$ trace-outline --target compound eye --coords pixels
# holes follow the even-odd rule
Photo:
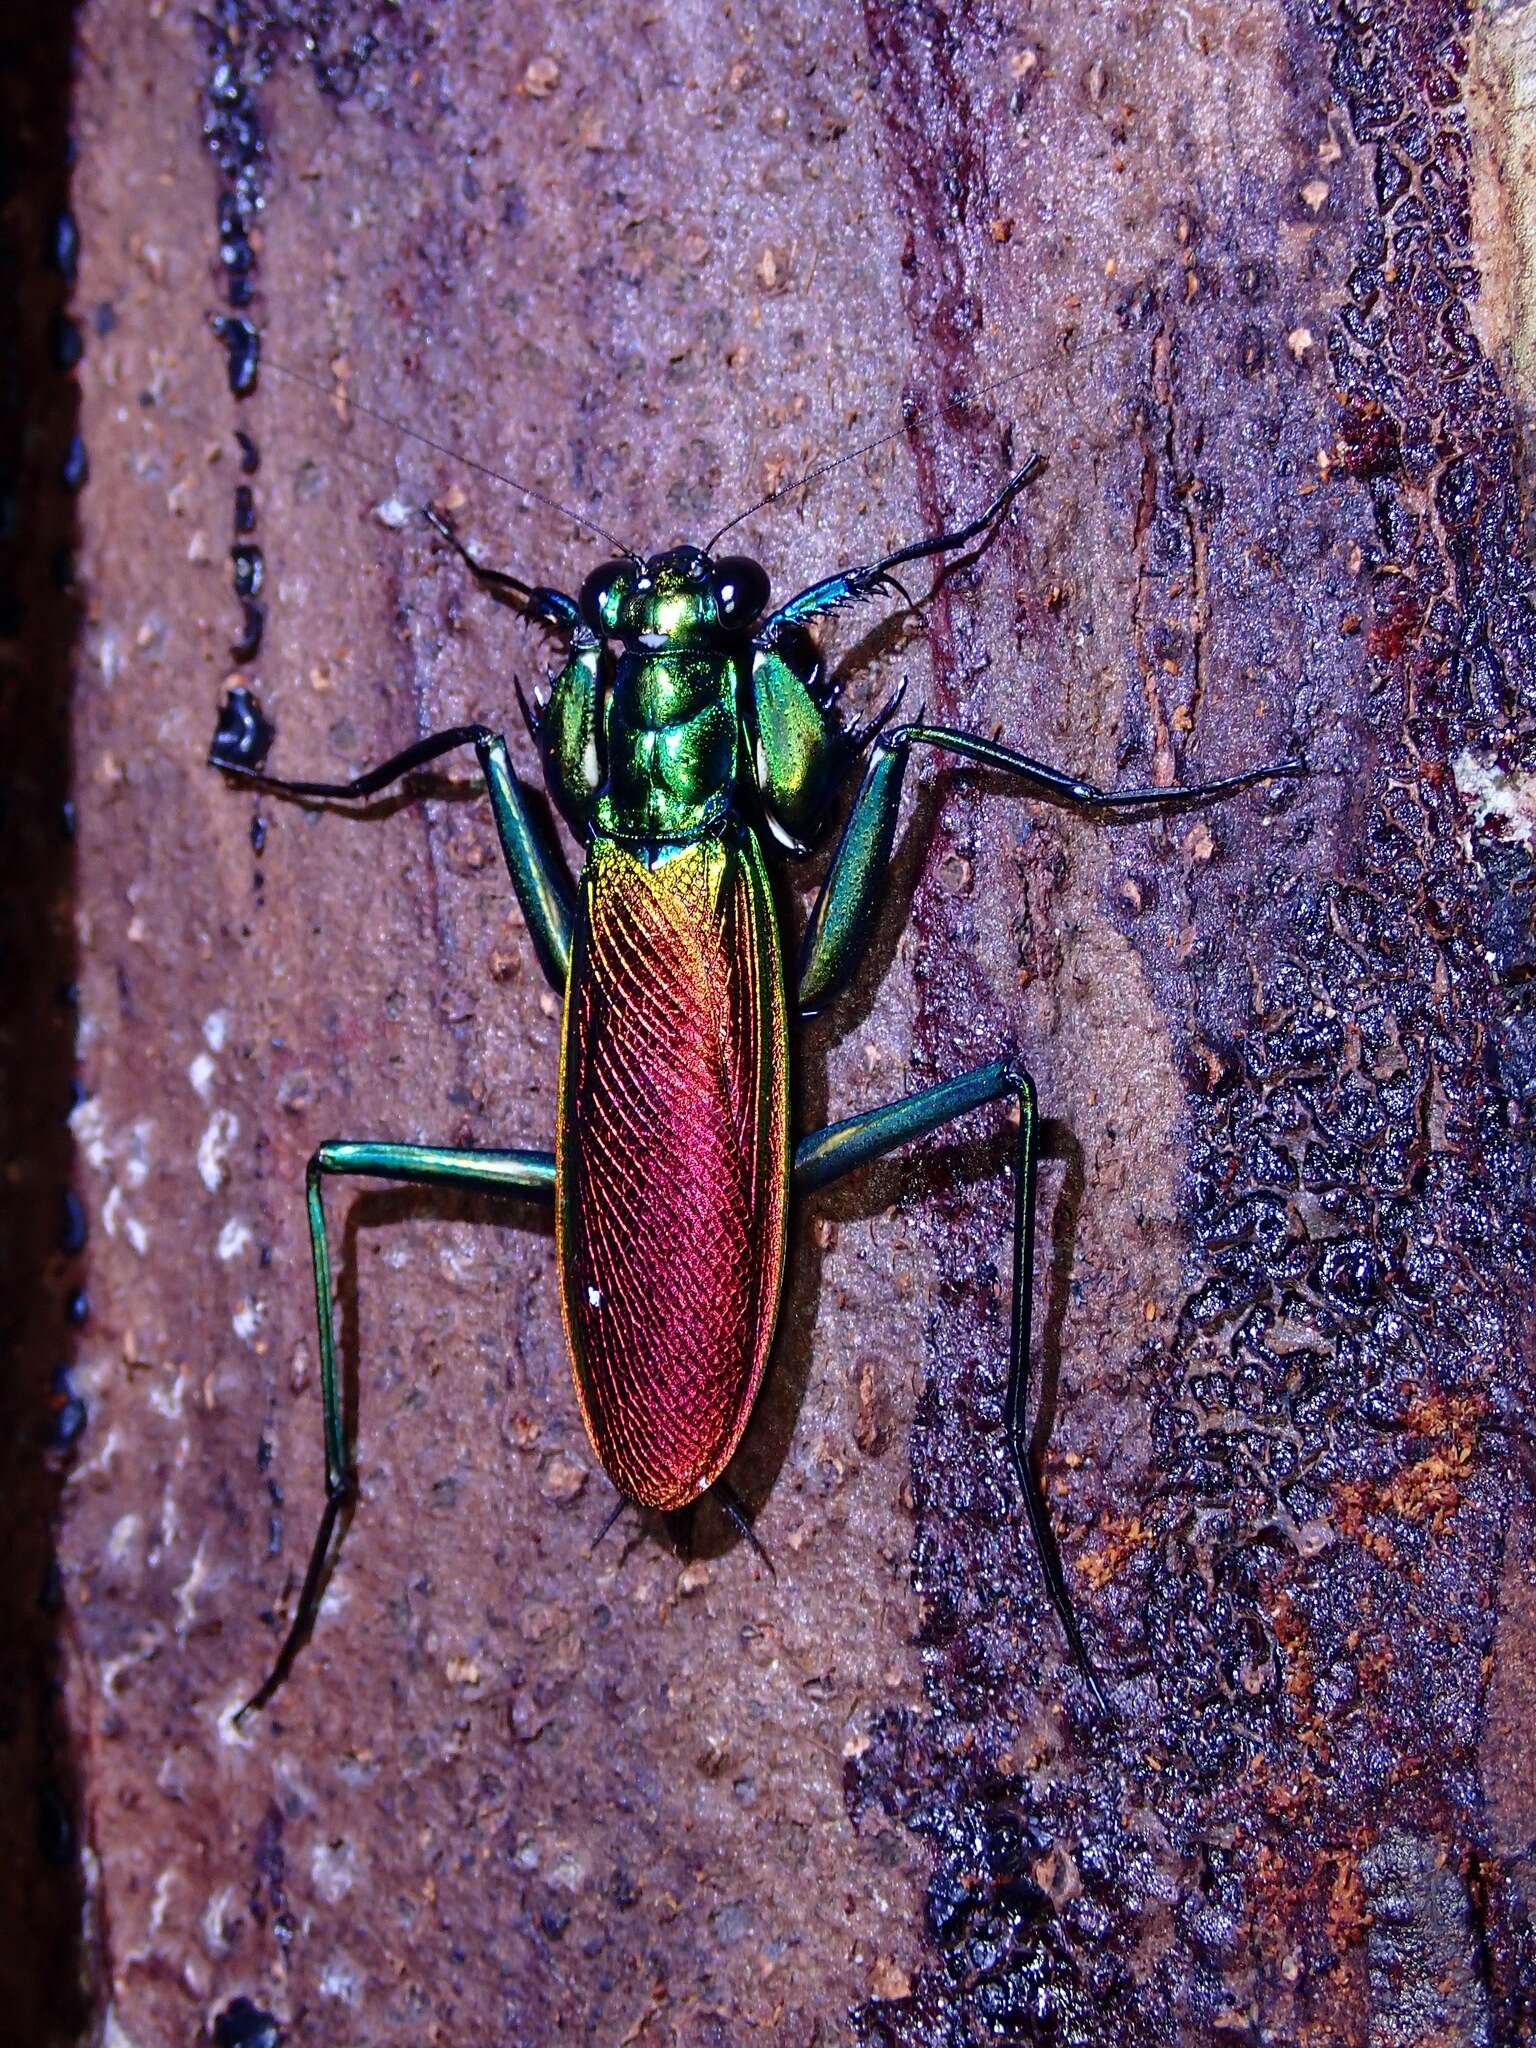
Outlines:
[[[636,572],[634,562],[625,560],[605,563],[589,574],[582,585],[579,602],[584,619],[598,634],[609,635],[617,632],[622,608],[634,585]]]
[[[716,599],[722,624],[740,626],[752,622],[766,609],[769,596],[769,582],[766,574],[756,562],[747,557],[725,557],[714,563],[714,574]]]

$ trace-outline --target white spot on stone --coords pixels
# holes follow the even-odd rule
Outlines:
[[[121,1681],[124,1675],[139,1666],[151,1663],[158,1655],[164,1642],[164,1630],[157,1624],[150,1624],[135,1635],[123,1655],[105,1662],[100,1667],[99,1691],[104,1699],[111,1701],[121,1697]]]
[[[130,1562],[131,1554],[137,1543],[142,1529],[142,1518],[134,1513],[127,1513],[117,1520],[110,1533],[107,1545],[107,1556],[114,1564],[125,1565]]]
[[[104,1437],[100,1441],[95,1456],[76,1464],[71,1471],[69,1482],[71,1486],[77,1486],[88,1479],[99,1476],[109,1476],[121,1442],[120,1433],[116,1426],[109,1426]]]
[[[183,1642],[195,1622],[198,1593],[211,1577],[206,1561],[207,1535],[199,1540],[188,1575],[175,1590],[180,1617],[177,1627],[177,1635]]]
[[[580,1891],[590,1875],[590,1866],[584,1852],[574,1846],[561,1853],[547,1869],[547,1880],[553,1886],[574,1893]]]
[[[245,1697],[236,1697],[228,1702],[218,1713],[216,1725],[220,1741],[229,1745],[249,1749],[252,1745],[254,1737],[248,1725],[243,1728],[238,1722],[238,1717],[247,1703]]]
[[[1499,841],[1529,848],[1536,833],[1536,775],[1507,773],[1498,763],[1481,760],[1469,750],[1462,751],[1452,762],[1455,784],[1472,813],[1476,826]]]
[[[241,1340],[248,1343],[253,1342],[264,1321],[266,1312],[265,1304],[255,1297],[245,1297],[237,1307],[231,1319],[232,1327]]]
[[[150,1142],[154,1127],[151,1120],[144,1119],[137,1122],[131,1128],[124,1150],[122,1172],[123,1183],[130,1191],[142,1187],[148,1178],[150,1167]]]
[[[97,1171],[106,1171],[111,1153],[106,1140],[104,1116],[99,1100],[88,1096],[72,1110],[68,1119],[70,1129],[88,1164]]]
[[[138,1219],[130,1216],[125,1218],[123,1227],[125,1237],[136,1254],[141,1257],[145,1256],[149,1245],[149,1234],[145,1225]]]
[[[109,1237],[116,1237],[122,1217],[123,1201],[121,1188],[114,1184],[104,1200],[101,1213],[102,1226]]]
[[[215,1010],[205,1018],[202,1029],[205,1043],[210,1051],[216,1054],[222,1050],[226,1042],[228,1020],[227,1011]]]
[[[102,2048],[139,2048],[139,2044],[126,2031],[116,2013],[115,2008],[109,2008],[105,2018],[101,2040]]]
[[[178,1543],[181,1521],[175,1493],[168,1485],[162,1495],[158,1543],[153,1547],[147,1561],[154,1568]],[[175,1462],[179,1466],[184,1464],[190,1447],[188,1439],[183,1437],[178,1444]]]
[[[220,1956],[227,1953],[232,1946],[234,1933],[241,1921],[240,1894],[236,1886],[223,1886],[209,1898],[199,1922],[200,1932],[205,1946],[212,1955]]]
[[[439,1264],[445,1275],[457,1285],[472,1287],[481,1276],[477,1247],[471,1233],[455,1231],[439,1253]]]
[[[241,1218],[230,1216],[221,1228],[216,1246],[217,1257],[222,1262],[229,1262],[241,1256],[254,1242],[253,1234],[248,1224]]]
[[[205,1186],[210,1192],[216,1191],[227,1177],[229,1152],[239,1132],[238,1118],[226,1108],[215,1111],[199,1143],[197,1154],[198,1171]]]
[[[355,1845],[347,1841],[325,1842],[315,1842],[310,1859],[311,1874],[317,1893],[329,1904],[337,1904],[353,1887],[356,1878],[358,1858]]]
[[[205,1104],[211,1099],[212,1082],[216,1071],[215,1061],[208,1052],[202,1051],[195,1056],[188,1068],[188,1077],[194,1091]]]
[[[187,1381],[185,1372],[178,1370],[169,1385],[152,1384],[147,1395],[148,1402],[152,1409],[167,1420],[179,1420],[184,1413],[184,1400]]]
[[[397,496],[392,496],[374,505],[373,514],[380,524],[392,531],[398,531],[404,528],[415,515],[416,508]]]
[[[357,1973],[350,1960],[343,1955],[337,1955],[326,1963],[319,1978],[319,1988],[323,1996],[350,2004],[356,2004],[358,1985]]]

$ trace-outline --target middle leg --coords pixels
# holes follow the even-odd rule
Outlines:
[[[811,1192],[908,1142],[942,1127],[971,1110],[1012,1094],[1018,1104],[1019,1128],[1015,1160],[1015,1200],[1009,1377],[1003,1415],[1007,1443],[1048,1591],[1074,1657],[1103,1713],[1111,1711],[1076,1619],[1031,1450],[1028,1420],[1036,1200],[1038,1169],[1038,1108],[1033,1080],[1017,1062],[1004,1059],[825,1128],[804,1138],[796,1148],[791,1182],[798,1193]]]
[[[880,733],[873,741],[871,756],[805,932],[799,971],[799,1002],[802,1015],[817,1015],[847,986],[866,950],[891,860],[906,768],[914,745],[927,745],[1012,776],[1026,793],[1078,806],[1093,816],[1137,816],[1223,799],[1270,779],[1300,776],[1306,771],[1301,760],[1283,761],[1197,785],[1108,790],[1068,775],[1002,744],[945,727],[911,723]]]
[[[553,846],[528,805],[523,785],[512,765],[504,735],[476,723],[425,736],[373,768],[343,782],[280,778],[239,758],[239,737],[221,727],[209,756],[210,765],[236,780],[288,798],[346,801],[363,801],[462,746],[473,746],[483,775],[507,868],[546,977],[557,993],[563,993],[568,973],[573,915],[569,891]]]

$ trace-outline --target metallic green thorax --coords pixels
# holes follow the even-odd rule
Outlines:
[[[754,785],[773,829],[795,846],[811,838],[847,763],[851,743],[828,707],[816,653],[803,629],[787,625],[780,640],[765,646],[751,637],[768,594],[761,571],[741,558],[714,560],[697,548],[682,547],[649,559],[610,563],[587,581],[568,654],[537,717],[537,730],[550,786],[572,826],[628,841],[689,842],[720,822],[740,784]]]

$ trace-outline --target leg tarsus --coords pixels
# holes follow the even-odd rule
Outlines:
[[[493,594],[513,601],[524,608],[535,590],[533,586],[510,572],[493,568],[480,562],[462,540],[450,522],[430,505],[420,507],[420,515],[457,555],[478,583]]]
[[[263,1710],[286,1680],[297,1656],[311,1636],[329,1566],[329,1552],[339,1527],[342,1537],[356,1501],[355,1475],[349,1475],[345,1482],[334,1488],[328,1481],[324,1507],[290,1626],[268,1676],[234,1717],[235,1727],[243,1729],[251,1717]]]
[[[957,528],[910,543],[877,561],[844,569],[801,591],[763,621],[754,638],[756,646],[768,648],[786,627],[800,625],[854,602],[882,593],[897,592],[910,605],[911,601],[891,572],[901,564],[956,550],[990,531],[1017,494],[1041,473],[1045,465],[1040,455],[1031,453],[984,510]]]
[[[1146,787],[1115,791],[1071,776],[1003,744],[941,726],[929,726],[919,721],[888,731],[879,743],[889,749],[905,749],[924,743],[1010,775],[1041,796],[1105,813],[1165,810],[1223,799],[1270,780],[1297,778],[1308,773],[1305,761],[1297,758],[1246,770],[1202,784]]]
[[[1015,1159],[1015,1215],[1009,1381],[1004,1407],[1004,1428],[1043,1577],[1074,1659],[1088,1683],[1100,1711],[1107,1717],[1113,1712],[1077,1621],[1035,1460],[1028,1418],[1031,1359],[1032,1307],[1038,1184],[1038,1100],[1032,1077],[1020,1063],[1009,1060],[1003,1068],[1019,1104],[1019,1127]]]
[[[446,519],[433,508],[422,507],[422,515],[443,540],[452,548],[480,586],[500,602],[513,605],[536,622],[557,631],[574,631],[581,623],[579,607],[569,596],[547,587],[532,585],[508,571],[497,569],[480,562]]]
[[[473,723],[426,736],[357,776],[341,782],[286,779],[221,753],[217,734],[208,763],[228,776],[282,797],[336,801],[360,801],[371,797],[412,772],[461,747],[479,745],[496,737],[489,727]]]
[[[901,564],[956,550],[986,534],[1002,516],[1017,495],[1045,471],[1045,459],[1036,451],[1027,456],[986,508],[959,527],[906,545],[883,558],[866,572],[884,576]]]
[[[1010,1429],[1008,1444],[1025,1503],[1031,1534],[1051,1602],[1064,1631],[1072,1655],[1095,1700],[1096,1705],[1106,1719],[1114,1719],[1114,1709],[1090,1655],[1076,1617],[1028,1436],[1017,1439]]]
[[[736,1531],[748,1544],[767,1570],[771,1578],[776,1580],[777,1574],[770,1555],[755,1532],[752,1521],[739,1497],[724,1478],[714,1481],[711,1492],[726,1517]]]

